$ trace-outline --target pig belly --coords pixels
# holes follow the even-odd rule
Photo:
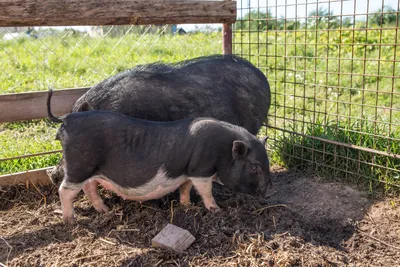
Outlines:
[[[114,192],[124,199],[133,200],[141,202],[149,200],[156,199],[160,198],[174,191],[189,179],[185,176],[181,176],[176,178],[170,178],[162,175],[158,175],[147,183],[136,188],[124,187],[121,186],[104,176],[90,178],[88,181],[95,180],[99,183],[105,188]]]

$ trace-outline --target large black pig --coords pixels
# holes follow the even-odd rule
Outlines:
[[[48,116],[53,122],[62,122],[56,137],[63,145],[64,177],[59,189],[63,218],[66,223],[74,223],[73,200],[82,189],[98,212],[107,212],[108,208],[96,190],[99,184],[125,198],[140,201],[160,198],[180,187],[180,200],[182,204],[190,204],[190,189],[194,186],[202,198],[206,208],[212,211],[219,209],[212,195],[212,181],[217,178],[225,185],[232,189],[243,193],[264,195],[271,183],[269,173],[269,163],[264,144],[244,128],[211,118],[184,119],[172,122],[154,122],[135,118],[109,111],[91,111],[72,113],[60,119],[52,115],[50,106],[51,94],[50,90],[47,102]]]
[[[77,100],[73,107],[73,112],[92,110],[108,110],[142,119],[154,121],[173,121],[187,118],[210,117],[243,127],[255,136],[263,122],[266,121],[270,104],[270,86],[264,74],[247,60],[233,55],[215,55],[197,58],[170,65],[158,63],[139,66],[109,78],[88,90],[84,95]],[[62,168],[57,167],[47,173],[55,183],[62,177]]]
[[[233,55],[214,55],[188,60],[172,65],[158,63],[139,66],[109,78],[88,90],[84,95],[77,100],[73,107],[73,112],[91,110],[109,110],[142,119],[154,121],[173,121],[186,118],[205,117],[211,117],[243,127],[255,136],[263,122],[266,121],[270,104],[270,86],[264,74],[247,60]]]

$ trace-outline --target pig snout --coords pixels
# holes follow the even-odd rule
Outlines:
[[[272,181],[269,176],[268,174],[262,181],[260,181],[259,185],[256,191],[257,194],[262,197],[267,196],[269,195],[269,191],[273,190],[273,186]]]

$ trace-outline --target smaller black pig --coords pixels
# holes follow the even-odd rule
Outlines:
[[[264,144],[244,128],[210,118],[187,119],[171,122],[155,122],[138,119],[108,111],[89,111],[69,114],[59,119],[52,115],[50,105],[52,92],[50,89],[47,101],[48,117],[55,122],[62,122],[55,138],[61,142],[63,149],[64,177],[59,189],[63,218],[66,223],[74,223],[73,200],[82,189],[98,212],[105,212],[109,210],[96,190],[99,184],[125,198],[140,201],[145,201],[159,198],[180,188],[180,203],[190,204],[190,191],[193,185],[202,197],[205,206],[208,210],[215,211],[219,209],[212,195],[212,181],[217,180],[233,190],[254,195],[265,195],[268,187],[271,183],[269,172],[269,163]]]

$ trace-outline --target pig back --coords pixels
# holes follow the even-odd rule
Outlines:
[[[157,63],[137,67],[112,77],[93,87],[75,102],[73,109],[74,112],[90,110],[109,110],[142,119],[157,121],[172,121],[186,118],[205,117],[211,117],[244,127],[253,134],[257,133],[262,123],[267,117],[270,104],[270,89],[268,81],[261,71],[245,60],[234,56],[211,56],[186,61],[175,65],[168,65]]]

